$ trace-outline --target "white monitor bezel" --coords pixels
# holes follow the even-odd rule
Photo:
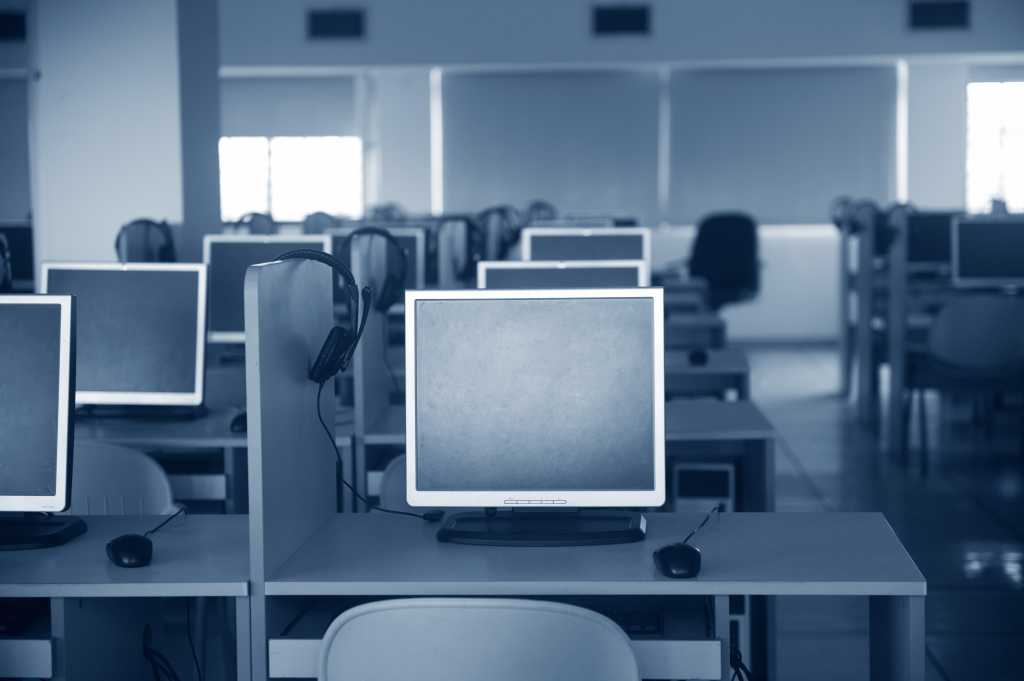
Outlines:
[[[426,287],[426,267],[425,234],[423,230],[415,227],[378,227],[396,237],[413,238],[415,242],[415,252],[413,256],[416,267],[415,287],[420,290]],[[361,227],[348,226],[344,227],[334,227],[324,231],[327,235],[346,237]],[[366,227],[376,227],[376,225],[367,224]]]
[[[414,507],[519,507],[524,500],[561,507],[603,507],[646,508],[659,507],[664,504],[666,491],[665,460],[664,336],[663,291],[659,288],[636,288],[632,289],[562,289],[486,290],[476,289],[445,291],[407,291],[405,299],[406,361],[406,444],[407,502]],[[654,462],[654,488],[649,490],[558,491],[503,490],[499,491],[425,491],[416,489],[416,369],[415,360],[416,338],[415,311],[416,303],[421,300],[452,300],[593,299],[598,298],[631,299],[648,299],[652,301],[653,404]]]
[[[998,278],[976,277],[963,277],[960,272],[960,231],[962,223],[994,223],[1017,222],[1024,224],[1024,214],[1011,214],[1007,215],[962,215],[954,218],[951,233],[951,280],[954,288],[963,289],[1017,289],[1024,288],[1024,277],[1019,278],[1007,277]]]
[[[75,404],[80,405],[185,406],[199,406],[203,404],[205,372],[205,345],[207,314],[207,268],[205,264],[195,263],[94,263],[72,262],[44,262],[41,267],[41,293],[47,293],[49,273],[54,270],[124,271],[129,272],[147,271],[156,272],[190,272],[197,275],[196,345],[195,350],[194,390],[189,392],[98,391],[75,390]]]
[[[612,227],[590,228],[563,228],[527,227],[522,230],[521,238],[522,246],[522,261],[532,261],[532,240],[534,236],[571,236],[580,237],[603,236],[642,236],[642,259],[650,266],[652,259],[652,230],[648,227]],[[610,258],[610,260],[620,260],[624,258]]]
[[[292,234],[256,235],[248,234],[205,234],[203,240],[203,264],[210,268],[211,264],[212,244],[217,243],[245,243],[249,244],[292,243],[319,245],[324,252],[332,254],[331,236],[325,233],[320,235]],[[218,331],[210,330],[206,335],[207,342],[215,344],[243,344],[245,340],[245,331]]]
[[[572,260],[570,261],[479,261],[477,267],[477,289],[487,289],[486,279],[489,271],[502,269],[507,270],[515,270],[554,269],[562,270],[571,269],[592,269],[596,268],[617,269],[634,269],[637,273],[637,287],[650,287],[650,273],[646,262],[642,260]]]
[[[71,436],[71,399],[70,395],[73,339],[71,326],[72,314],[72,295],[24,295],[0,295],[0,304],[58,305],[60,309],[60,324],[57,423],[56,477],[53,495],[0,495],[0,512],[59,512],[65,510],[68,504],[68,477],[70,473],[70,459],[69,444]]]

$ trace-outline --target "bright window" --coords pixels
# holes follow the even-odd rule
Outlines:
[[[1010,212],[1024,212],[1024,82],[977,82],[967,85],[967,205],[970,212],[988,212],[992,199],[1000,199],[1006,202]]]
[[[312,212],[321,211],[334,215],[361,217],[363,212],[363,177],[361,140],[357,137],[324,136],[314,137],[222,137],[219,142],[221,210],[223,221],[233,221],[250,212],[268,212],[278,221],[299,221]]]

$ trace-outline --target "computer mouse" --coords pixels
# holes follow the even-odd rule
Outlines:
[[[700,349],[696,349],[689,352],[688,356],[689,362],[691,366],[705,366],[708,362],[708,354],[706,350]]]
[[[231,421],[230,426],[230,431],[233,433],[247,433],[247,413],[243,411],[235,416]]]
[[[699,574],[701,567],[701,553],[698,548],[689,544],[675,543],[663,547],[654,552],[655,563],[664,576],[677,579],[694,577]]]
[[[106,550],[108,557],[112,563],[120,567],[129,568],[142,567],[150,564],[153,550],[152,541],[147,537],[137,534],[127,534],[115,538],[106,544]]]

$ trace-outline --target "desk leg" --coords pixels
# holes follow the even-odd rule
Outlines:
[[[749,372],[741,377],[737,396],[739,401],[749,401],[751,392],[750,385],[750,375]]]
[[[244,513],[248,510],[247,498],[248,493],[247,456],[248,450],[244,448],[225,448],[223,452],[224,468],[226,480],[226,492],[225,509],[227,514]]]
[[[730,679],[732,675],[729,664],[731,644],[731,635],[729,623],[729,596],[714,596],[714,604],[713,602],[714,615],[715,637],[721,642],[722,650],[722,675],[723,680]]]
[[[252,677],[251,669],[252,651],[250,612],[249,597],[238,597],[234,599],[236,643],[236,674],[238,681],[250,681]]]
[[[921,596],[886,597],[873,595],[869,600],[870,636],[870,666],[872,679],[889,679],[893,681],[923,681],[925,658],[925,598]]]

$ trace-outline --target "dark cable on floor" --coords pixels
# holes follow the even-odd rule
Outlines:
[[[319,384],[316,401],[316,409],[318,420],[334,451],[339,469],[339,479],[349,492],[371,510],[389,514],[416,518],[430,522],[436,522],[442,519],[444,514],[440,511],[431,511],[420,513],[390,509],[380,506],[372,506],[367,498],[361,494],[345,479],[342,458],[336,442],[334,433],[328,426],[324,418],[321,400],[325,382]]]
[[[167,657],[151,646],[152,635],[150,626],[146,624],[143,630],[143,657],[150,664],[154,681],[182,681],[176,672]]]
[[[204,681],[204,674],[202,668],[196,649],[192,633],[191,614],[191,599],[185,599],[186,613],[186,626],[187,640],[195,668],[198,681]]]

